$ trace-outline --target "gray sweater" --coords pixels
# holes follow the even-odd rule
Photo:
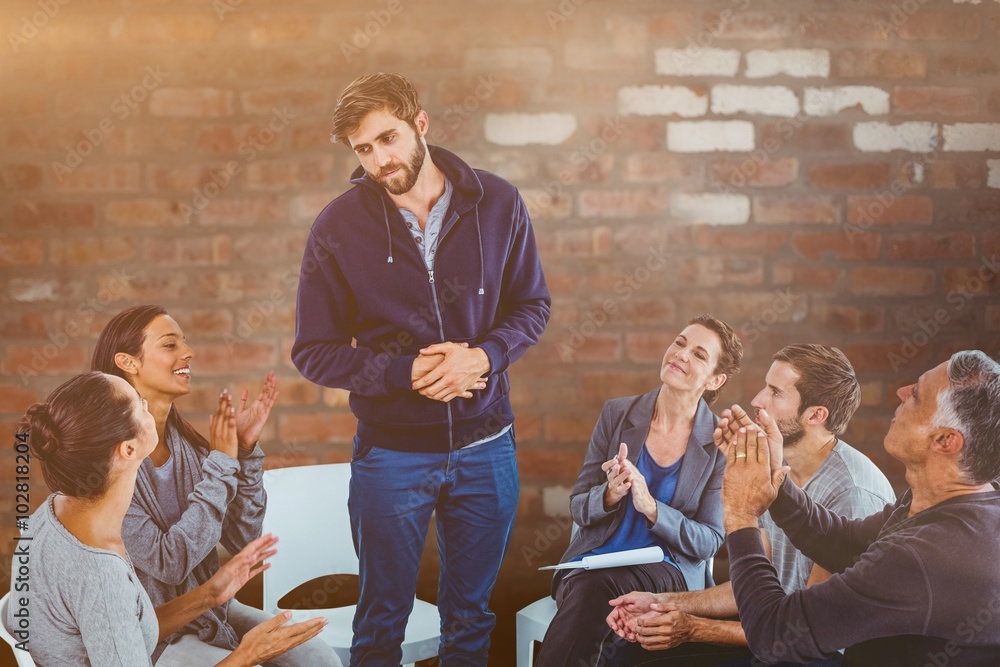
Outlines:
[[[17,631],[23,608],[27,610],[27,648],[38,665],[65,667],[138,667],[151,665],[150,656],[156,644],[158,628],[154,607],[131,566],[117,553],[84,545],[63,526],[54,515],[53,494],[28,518],[28,527],[19,546],[22,550],[27,546],[27,590],[12,590],[6,621],[8,627]],[[11,576],[17,586],[21,563],[16,553]],[[17,642],[26,639],[15,635]]]
[[[123,524],[123,537],[141,581],[154,605],[161,605],[205,583],[220,567],[215,545],[220,542],[233,555],[261,534],[266,499],[262,481],[264,455],[259,446],[249,453],[240,450],[239,461],[221,452],[208,452],[189,443],[171,429],[166,435],[179,477],[176,483],[182,515],[177,523],[168,526],[150,481],[152,462],[147,459],[139,468],[134,496]],[[200,640],[217,647],[232,650],[238,646],[239,638],[227,621],[228,602],[204,613],[178,633],[170,636],[155,648],[154,661],[174,638],[181,634],[197,634]]]

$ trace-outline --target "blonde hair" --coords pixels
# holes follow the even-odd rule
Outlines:
[[[351,147],[347,137],[357,130],[365,116],[374,111],[386,110],[397,118],[406,122],[416,130],[415,117],[422,110],[416,89],[406,78],[397,73],[380,73],[365,74],[351,82],[340,95],[333,116],[331,140]]]

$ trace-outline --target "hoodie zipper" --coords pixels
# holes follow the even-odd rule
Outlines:
[[[442,318],[436,288],[433,270],[428,270],[429,280],[431,287],[436,316],[439,327],[439,333],[441,341],[445,342],[445,337]],[[448,430],[449,446],[449,451],[452,451],[454,447],[453,436],[453,420],[452,407],[450,402],[446,403],[447,410],[449,431]]]

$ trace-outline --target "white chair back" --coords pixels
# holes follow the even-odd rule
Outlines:
[[[344,574],[358,575],[359,565],[353,544],[347,503],[349,493],[350,463],[283,468],[265,471],[263,481],[267,496],[267,506],[263,524],[263,533],[272,533],[278,537],[277,554],[269,560],[271,566],[263,575],[264,611],[277,614],[279,598],[304,582],[327,575]]]
[[[17,641],[10,633],[6,626],[6,621],[7,617],[10,594],[6,593],[0,600],[0,638],[9,645],[16,661],[17,667],[36,667],[36,664],[28,652],[14,648]]]

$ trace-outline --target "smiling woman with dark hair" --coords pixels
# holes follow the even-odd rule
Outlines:
[[[586,458],[570,498],[570,511],[580,531],[572,540],[561,562],[577,561],[584,557],[659,545],[665,556],[659,563],[585,571],[578,569],[556,575],[552,588],[559,608],[544,638],[537,664],[542,667],[602,664],[601,659],[611,653],[604,639],[614,639],[605,620],[612,608],[609,601],[633,590],[678,591],[701,589],[714,584],[707,563],[723,542],[721,487],[725,461],[712,440],[717,420],[709,408],[727,379],[739,371],[743,346],[731,327],[708,314],[690,320],[664,353],[659,374],[661,385],[647,394],[607,401],[593,433]]]
[[[147,401],[156,424],[157,444],[138,470],[135,493],[122,526],[125,545],[132,549],[139,578],[155,604],[165,603],[209,580],[220,567],[216,547],[219,542],[232,554],[260,536],[266,501],[262,478],[264,454],[257,443],[278,394],[273,372],[268,374],[259,397],[248,404],[246,391],[235,411],[226,391],[220,399],[233,414],[235,434],[231,440],[205,439],[179,413],[172,402],[190,392],[193,351],[176,321],[157,305],[133,307],[116,315],[103,329],[94,352],[93,368],[123,378]],[[212,663],[237,647],[243,634],[269,616],[235,600],[213,607],[158,644],[154,655],[158,665],[187,665]],[[317,639],[267,663],[283,667],[322,667],[340,664],[330,647]]]
[[[158,640],[172,634],[209,609],[226,603],[249,579],[268,566],[259,563],[274,553],[275,538],[269,535],[254,540],[202,584],[156,608],[139,582],[131,558],[142,549],[128,550],[122,539],[122,524],[134,490],[137,471],[156,444],[156,425],[146,403],[124,379],[96,372],[75,377],[52,392],[46,402],[31,406],[17,430],[26,434],[33,456],[40,462],[46,482],[54,492],[29,518],[23,538],[31,540],[30,587],[12,598],[6,622],[16,628],[15,621],[27,614],[30,621],[29,652],[38,664],[62,667],[147,667]],[[234,651],[216,664],[220,667],[252,667],[316,636],[326,623],[323,619],[282,627],[289,617],[281,614],[248,631]],[[233,418],[221,400],[213,422],[221,438],[235,438]]]

